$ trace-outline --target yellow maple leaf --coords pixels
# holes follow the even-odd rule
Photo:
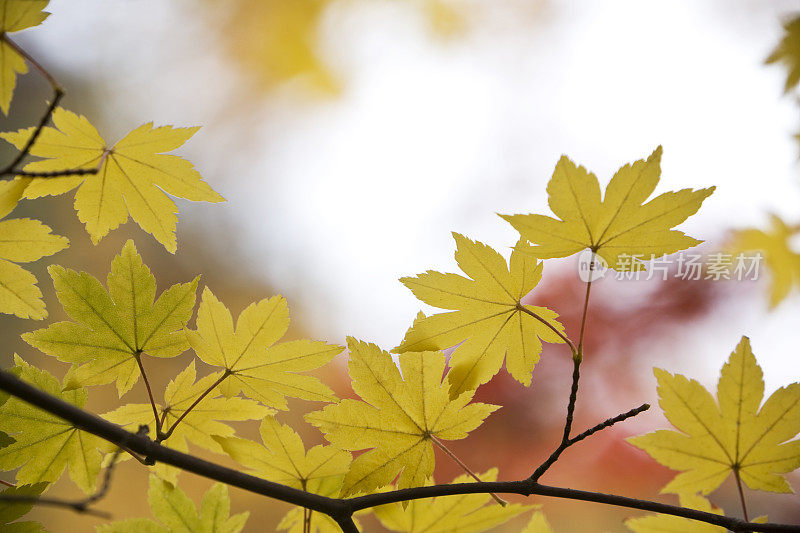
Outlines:
[[[99,525],[96,529],[96,533],[238,533],[243,530],[249,515],[249,511],[230,516],[230,498],[227,485],[216,483],[204,494],[199,511],[190,498],[178,487],[151,475],[149,481],[148,502],[152,512],[157,521],[143,518],[132,518]]]
[[[35,276],[15,263],[34,262],[42,257],[52,255],[68,247],[69,241],[64,237],[52,234],[50,228],[37,220],[29,219],[0,220],[0,312],[15,315],[22,318],[43,319],[47,314],[40,290]],[[13,182],[5,182],[6,188],[0,188],[0,218],[6,215],[14,206],[7,203],[3,204],[2,191],[13,187]]]
[[[336,397],[332,390],[315,377],[299,373],[322,367],[344,349],[340,346],[319,341],[297,340],[275,344],[287,331],[289,324],[289,312],[285,298],[277,296],[251,304],[239,315],[235,331],[231,313],[206,286],[197,316],[197,331],[187,331],[187,338],[200,359],[210,365],[225,368],[226,376],[219,389],[228,397],[236,396],[239,392],[266,405],[279,409],[287,409],[286,396],[315,401],[335,401]]]
[[[477,493],[411,500],[403,503],[395,503],[376,507],[374,511],[383,526],[392,531],[407,533],[473,533],[486,531],[502,524],[534,507],[530,505],[512,504],[501,506],[493,502],[487,506],[491,499],[491,495],[487,493]],[[498,469],[494,468],[477,476],[483,481],[492,482],[497,480]],[[454,479],[453,483],[471,483],[474,479],[465,474]],[[427,484],[432,485],[432,479]]]
[[[727,533],[727,528],[699,521],[672,515],[659,514],[627,519],[624,524],[635,533]],[[722,510],[712,504],[705,498],[698,494],[678,494],[680,506],[714,514],[723,515]],[[767,517],[761,516],[751,521],[764,523],[767,521]]]
[[[434,464],[433,440],[461,440],[481,424],[485,418],[500,407],[481,403],[469,404],[475,391],[466,391],[454,399],[450,399],[448,383],[442,381],[446,357],[440,352],[411,352],[399,354],[399,370],[389,353],[374,345],[347,338],[350,352],[349,372],[353,389],[362,400],[346,399],[306,415],[306,420],[321,430],[332,444],[346,450],[371,449],[355,458],[344,480],[343,495],[370,491],[389,484],[400,473],[397,485],[401,488],[422,485],[433,472]]]
[[[797,233],[796,229],[788,227],[782,219],[775,215],[770,215],[770,229],[762,230],[753,228],[741,230],[734,232],[732,241],[728,247],[732,254],[757,251],[762,254],[767,268],[771,276],[769,303],[771,307],[777,306],[782,300],[786,298],[793,287],[800,286],[800,256],[789,247],[789,240]]]
[[[181,419],[169,437],[162,441],[164,445],[182,452],[188,452],[188,442],[216,453],[224,453],[222,448],[214,437],[230,437],[234,435],[234,429],[221,421],[238,421],[262,419],[274,413],[271,409],[260,405],[254,401],[242,398],[219,398],[215,391],[204,397],[195,405],[196,401],[219,379],[220,373],[212,374],[196,380],[195,362],[193,360],[180,374],[167,385],[164,395],[164,405],[156,405],[163,429],[169,428]],[[101,416],[134,432],[142,425],[149,426],[151,438],[156,438],[153,407],[148,403],[142,404],[128,404]],[[175,484],[180,469],[159,462],[154,468],[157,475]]]
[[[522,531],[522,533],[554,533],[547,519],[542,511],[535,511],[532,516],[526,527]]]
[[[790,486],[781,474],[800,468],[800,440],[789,441],[800,431],[800,384],[795,383],[774,392],[759,410],[764,394],[762,372],[752,353],[748,337],[744,336],[722,369],[717,390],[718,405],[710,393],[696,381],[655,368],[658,383],[659,403],[667,418],[678,431],[663,430],[627,439],[630,443],[644,450],[663,465],[681,472],[661,492],[708,494],[714,490],[733,472],[751,489],[779,492],[791,492]]]
[[[531,247],[521,242],[512,253],[509,266],[501,255],[486,245],[454,233],[457,248],[455,258],[460,268],[470,278],[432,271],[400,279],[420,300],[433,306],[454,311],[430,316],[419,315],[401,343],[393,352],[436,350],[448,348],[464,341],[454,352],[450,361],[452,369],[448,376],[452,398],[489,381],[499,370],[505,360],[507,370],[520,383],[530,385],[533,368],[539,359],[542,348],[541,341],[559,343],[564,341],[554,331],[529,313],[533,313],[563,334],[563,327],[557,320],[558,314],[546,308],[521,304],[521,301],[541,280],[542,264],[526,251]]]
[[[662,150],[659,146],[647,159],[623,166],[610,181],[602,199],[598,180],[595,175],[562,156],[547,187],[550,207],[557,218],[534,214],[502,215],[523,237],[535,245],[530,251],[538,258],[566,257],[588,248],[601,257],[612,268],[619,270],[641,269],[642,265],[631,258],[647,259],[671,253],[694,246],[702,242],[671,228],[681,223],[697,211],[702,203],[713,191],[714,187],[698,190],[687,189],[665,193],[643,204],[654,190],[660,178],[660,162]]]
[[[772,63],[783,62],[787,69],[787,78],[785,82],[785,91],[787,92],[797,85],[800,80],[800,17],[795,17],[788,20],[784,23],[784,36],[778,45],[766,60],[766,63]]]
[[[337,497],[341,488],[352,459],[350,454],[333,446],[315,446],[306,451],[300,436],[289,426],[278,422],[272,417],[266,417],[259,428],[263,446],[249,440],[232,437],[216,439],[225,451],[235,460],[249,469],[251,474],[282,484],[324,496]],[[296,506],[285,515],[278,526],[278,530],[287,530],[291,533],[302,533],[305,520],[310,520],[311,532],[327,533],[341,531],[334,520],[322,513],[313,513],[309,516],[307,510]]]
[[[199,128],[153,127],[152,123],[145,124],[132,131],[110,148],[87,118],[57,107],[52,116],[55,127],[45,127],[29,153],[44,159],[26,164],[23,170],[33,172],[47,172],[100,167],[96,175],[73,175],[32,179],[24,191],[24,197],[29,199],[49,195],[60,195],[77,187],[74,206],[81,221],[95,244],[111,231],[127,221],[129,215],[142,229],[151,234],[169,251],[175,253],[177,246],[175,234],[177,206],[164,193],[194,201],[220,202],[225,200],[205,183],[190,162],[177,156],[165,153],[182,146]],[[1,137],[21,150],[35,128],[28,128],[19,131],[0,133]]]
[[[65,321],[52,324],[48,327],[23,334],[22,338],[32,346],[65,362],[74,363],[66,381],[78,386],[100,385],[115,381],[120,397],[136,383],[141,375],[139,364],[142,354],[164,358],[175,357],[188,349],[184,328],[191,316],[194,307],[197,278],[187,283],[173,285],[156,298],[156,282],[130,239],[112,262],[107,281],[108,290],[104,289],[100,281],[85,272],[78,272],[55,265],[48,267],[59,299],[66,313],[76,322]]]
[[[0,35],[15,32],[41,24],[50,13],[43,12],[50,0],[0,0]],[[25,60],[13,47],[6,42],[4,38],[0,37],[0,108],[7,116],[16,84],[16,74],[25,74],[28,70]]]

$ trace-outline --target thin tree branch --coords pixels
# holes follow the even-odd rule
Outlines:
[[[4,480],[0,480],[0,484],[10,488],[12,488],[16,486],[12,483],[8,482]]]
[[[650,404],[644,404],[636,408],[632,409],[627,412],[608,419],[601,423],[596,425],[574,437],[564,440],[560,444],[542,464],[538,466],[534,472],[529,478],[535,482],[555,463],[563,452],[568,448],[597,432],[612,426],[617,423],[637,415],[649,409]]]
[[[149,439],[146,435],[137,435],[47,393],[22,381],[11,373],[0,371],[0,389],[71,423],[76,427],[118,445],[125,445],[132,451],[201,476],[281,501],[323,513],[331,517],[345,533],[359,533],[352,518],[354,512],[375,506],[417,499],[449,495],[488,493],[518,494],[523,496],[538,495],[593,502],[678,516],[720,526],[736,532],[800,532],[800,525],[764,523],[750,523],[736,517],[727,517],[677,506],[616,495],[541,485],[531,480],[437,485],[398,490],[347,499],[329,498],[258,478],[166,447]]]
[[[583,307],[581,323],[579,336],[578,351],[578,355],[582,358],[583,353],[582,351],[583,347],[584,335],[587,319],[589,299],[592,283],[592,279],[591,275],[586,285],[586,289]],[[592,269],[594,265],[594,262],[591,263]]]
[[[16,168],[28,154],[44,128],[49,122],[54,111],[64,95],[64,91],[53,77],[47,70],[22,48],[8,37],[6,33],[0,33],[0,40],[21,56],[46,79],[53,89],[54,95],[47,109],[34,130],[31,136],[20,151],[10,163],[0,170],[0,177],[10,176],[39,177],[56,177],[70,175],[81,175],[98,174],[101,164],[93,169],[69,169],[57,171],[39,172],[29,172]]]
[[[0,35],[0,39],[4,42],[18,54],[24,58],[27,62],[45,78],[54,90],[63,92],[63,90],[55,79],[35,58],[30,55],[22,48],[19,45],[9,38],[7,34],[4,33]]]
[[[110,487],[113,471],[120,454],[124,448],[120,446],[115,451],[107,467],[105,468],[101,485],[95,493],[81,500],[71,501],[53,498],[37,496],[17,495],[8,495],[0,494],[0,502],[27,503],[32,503],[36,505],[42,505],[68,508],[79,513],[91,515],[107,519],[112,516],[107,512],[91,509],[89,506],[99,501],[105,497]],[[140,434],[143,428],[146,435],[147,427],[143,425],[140,429]]]

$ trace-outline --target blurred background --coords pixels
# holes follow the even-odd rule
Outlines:
[[[347,334],[391,348],[397,345],[421,305],[396,279],[428,269],[457,272],[451,230],[485,242],[508,256],[516,232],[495,213],[548,213],[545,186],[561,153],[592,170],[604,185],[619,167],[664,146],[661,182],[656,192],[717,185],[717,191],[681,229],[706,241],[705,252],[720,249],[732,229],[764,225],[770,213],[798,219],[797,101],[783,93],[786,70],[763,62],[782,37],[782,22],[800,6],[797,2],[726,1],[376,0],[51,0],[51,16],[41,27],[15,35],[16,41],[45,65],[68,91],[63,106],[87,116],[111,143],[142,123],[204,126],[181,151],[228,203],[195,205],[179,199],[178,252],[173,256],[130,222],[93,247],[66,197],[24,202],[13,216],[36,216],[73,243],[51,261],[105,278],[111,258],[131,236],[162,287],[198,275],[236,314],[250,302],[279,292],[289,299],[294,324],[289,336],[319,338],[342,344]],[[797,296],[769,312],[763,271],[757,281],[601,280],[593,290],[576,427],[582,428],[656,398],[652,365],[691,376],[714,391],[720,368],[743,333],[749,336],[765,375],[767,393],[797,379]],[[501,479],[520,479],[546,456],[560,437],[572,366],[564,347],[548,346],[527,390],[503,373],[478,391],[480,400],[505,406],[467,440],[451,446],[477,472],[499,465]],[[666,425],[655,409],[568,451],[542,482],[654,499],[672,474],[621,439]],[[569,332],[577,333],[583,294],[575,259],[549,261],[532,301],[560,312]],[[632,511],[538,498],[556,531],[620,531]],[[146,501],[147,471],[132,461],[120,466],[109,497],[101,505],[118,517],[151,516]],[[4,131],[36,122],[51,89],[32,73],[21,78]],[[18,340],[18,334],[41,325],[4,315],[4,366],[15,352],[61,377],[66,369]],[[249,531],[271,531],[289,507],[233,490],[233,512],[250,510]],[[796,496],[747,493],[752,515],[769,514],[771,521],[800,521]],[[58,510],[38,509],[32,514],[53,531],[88,530],[99,521]],[[309,445],[323,440],[300,416],[320,406],[297,401],[279,419],[293,423]],[[53,320],[64,319],[43,262],[33,265]],[[341,395],[349,395],[344,355],[320,372]],[[189,352],[174,360],[153,361],[157,389],[192,358]],[[89,406],[98,413],[110,410],[118,401],[112,385],[93,389]],[[711,499],[731,515],[739,512],[734,485],[726,483]],[[180,485],[197,500],[210,484],[183,473]],[[461,472],[445,456],[437,458],[437,481],[448,481]],[[78,494],[70,481],[61,481],[52,494]],[[143,401],[141,382],[122,400]],[[516,520],[504,530],[517,532],[525,520]],[[254,426],[242,424],[243,435],[255,436]],[[382,530],[367,518],[368,531]]]

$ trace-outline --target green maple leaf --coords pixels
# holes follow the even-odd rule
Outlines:
[[[5,470],[19,469],[16,474],[17,483],[30,484],[56,481],[67,467],[71,479],[87,494],[94,490],[102,459],[101,450],[108,451],[109,445],[98,437],[78,429],[62,419],[31,405],[16,397],[10,397],[0,408],[0,430],[16,441],[0,450],[0,469]],[[62,391],[62,385],[48,372],[33,367],[15,355],[15,371],[21,379],[60,399],[83,409],[88,395],[85,389]]]
[[[392,531],[407,533],[472,533],[488,531],[535,507],[530,505],[512,504],[501,506],[491,501],[491,495],[487,493],[477,493],[411,500],[405,504],[395,503],[376,507],[374,511],[383,526]],[[498,472],[495,468],[477,476],[483,481],[496,481]],[[454,479],[452,483],[467,483],[473,481],[472,477],[465,474]]]
[[[216,483],[204,494],[199,511],[189,497],[179,488],[151,475],[148,496],[148,502],[157,521],[143,518],[134,518],[101,525],[96,528],[97,533],[238,533],[243,530],[249,515],[248,511],[230,517],[230,498],[227,486],[221,483]]]
[[[217,382],[222,373],[212,374],[196,380],[195,362],[193,360],[177,377],[168,384],[164,394],[164,405],[156,405],[164,430],[172,426],[179,418],[183,418],[169,437],[162,443],[181,452],[188,452],[188,442],[217,453],[223,453],[223,449],[214,437],[230,437],[234,435],[234,430],[222,421],[237,421],[261,419],[275,412],[254,401],[242,398],[217,398],[218,393],[213,392],[204,397],[193,407],[196,401]],[[101,416],[110,421],[123,426],[134,432],[142,425],[147,425],[150,429],[151,438],[156,438],[153,408],[150,403],[144,404],[128,404]],[[159,462],[153,469],[163,479],[176,484],[179,469]]]
[[[337,400],[332,390],[315,377],[301,374],[326,364],[344,348],[318,341],[298,340],[275,344],[287,331],[289,324],[289,314],[286,300],[280,295],[251,304],[239,315],[235,329],[230,311],[215,296],[210,289],[205,287],[197,318],[197,331],[187,331],[187,338],[200,359],[209,365],[225,368],[226,376],[219,389],[229,398],[241,392],[246,396],[277,409],[287,409],[286,396],[309,400],[331,402]]]
[[[408,352],[399,355],[400,370],[395,364],[390,355],[375,345],[347,338],[350,351],[349,370],[353,389],[363,400],[346,399],[306,415],[306,420],[321,430],[332,444],[346,450],[371,449],[356,458],[346,476],[342,490],[343,495],[370,491],[389,484],[400,473],[397,485],[402,488],[422,485],[433,472],[434,465],[433,440],[455,440],[464,438],[499,406],[477,403],[469,404],[475,391],[465,392],[451,400],[448,382],[442,382],[446,357],[440,352]]]
[[[140,376],[139,362],[142,354],[164,358],[177,356],[189,348],[183,329],[192,315],[198,278],[188,283],[174,285],[162,293],[156,301],[156,280],[143,263],[133,243],[130,239],[113,261],[107,279],[108,292],[98,280],[85,272],[78,272],[55,265],[48,269],[53,280],[59,300],[67,313],[75,322],[58,322],[46,328],[24,334],[22,338],[31,345],[48,354],[75,365],[70,371],[68,382],[82,386],[106,384],[115,381],[120,397],[136,383]]]
[[[20,522],[15,522],[28,513],[34,506],[34,502],[23,502],[3,501],[3,498],[8,497],[13,498],[19,496],[38,497],[47,487],[48,483],[38,483],[33,485],[24,485],[16,487],[6,488],[0,495],[0,531],[7,533],[46,533],[45,529],[40,523],[28,521]]]
[[[15,32],[41,24],[50,13],[43,12],[50,0],[1,0],[0,5],[0,35]],[[28,70],[25,59],[4,40],[0,38],[0,109],[7,116],[16,84],[16,74],[25,74]]]
[[[455,256],[460,268],[468,277],[432,271],[400,279],[421,301],[436,307],[452,310],[427,317],[420,313],[400,345],[392,350],[397,353],[445,349],[465,341],[453,353],[450,363],[452,369],[448,376],[452,398],[487,382],[500,370],[504,360],[509,373],[520,383],[530,385],[533,368],[539,359],[542,348],[541,340],[556,343],[564,342],[554,331],[523,310],[534,313],[563,334],[563,326],[556,320],[558,315],[547,308],[525,305],[520,302],[540,281],[543,266],[524,250],[531,247],[521,244],[512,253],[509,266],[501,255],[486,245],[454,233],[457,249]]]
[[[502,215],[523,237],[535,245],[529,252],[540,258],[566,257],[588,248],[604,259],[610,267],[619,270],[641,269],[641,265],[631,260],[636,256],[644,259],[671,253],[697,245],[700,241],[671,228],[681,223],[697,211],[702,203],[713,191],[714,187],[695,191],[690,189],[664,193],[644,204],[660,180],[661,146],[649,158],[622,167],[609,183],[602,199],[598,180],[595,175],[576,165],[565,156],[559,160],[547,188],[550,207],[557,218],[534,214]]]
[[[109,146],[87,119],[58,107],[51,116],[55,127],[45,127],[30,150],[30,155],[44,159],[26,164],[23,170],[31,172],[53,172],[75,169],[100,169],[96,174],[33,178],[23,192],[26,199],[63,194],[77,187],[74,206],[81,221],[95,244],[111,231],[127,221],[129,214],[141,228],[151,234],[173,254],[176,250],[177,207],[164,193],[196,201],[223,202],[223,198],[204,181],[189,161],[167,153],[183,145],[199,128],[154,127],[150,122],[132,131],[113,146]],[[36,128],[27,128],[14,132],[3,132],[0,136],[21,150]]]
[[[290,426],[281,424],[271,417],[266,417],[259,428],[263,446],[252,441],[238,438],[216,438],[224,450],[235,460],[249,469],[249,473],[265,479],[323,496],[338,497],[351,463],[351,454],[332,446],[315,446],[307,451],[299,435]],[[341,531],[335,521],[328,516],[321,513],[313,513],[308,517],[308,511],[298,506],[285,515],[278,526],[278,530],[287,530],[291,533],[303,533],[305,518],[310,518],[311,532],[332,533]]]
[[[663,465],[681,472],[661,492],[708,494],[714,490],[733,472],[751,489],[779,492],[792,492],[782,474],[800,468],[800,440],[789,441],[800,432],[800,384],[795,383],[774,392],[760,408],[764,393],[762,373],[751,350],[748,338],[744,336],[722,370],[717,389],[718,405],[710,393],[696,381],[655,368],[658,381],[659,403],[668,419],[679,431],[663,430],[627,439],[630,443],[644,450]]]

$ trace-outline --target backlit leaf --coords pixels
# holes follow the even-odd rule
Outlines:
[[[564,342],[557,334],[540,321],[523,311],[523,307],[542,318],[563,334],[563,327],[557,320],[558,314],[546,308],[524,305],[520,301],[541,281],[542,265],[529,254],[523,252],[531,247],[521,243],[512,253],[509,266],[501,255],[482,243],[454,234],[457,246],[455,257],[461,270],[470,277],[430,271],[400,280],[424,303],[453,311],[427,317],[420,314],[395,352],[435,350],[448,348],[464,341],[453,354],[450,361],[452,369],[448,377],[453,398],[488,381],[500,370],[504,360],[508,371],[520,383],[530,385],[532,372],[542,350],[541,340],[555,343]]]
[[[399,355],[399,370],[389,354],[375,345],[348,338],[350,354],[349,369],[353,389],[362,400],[346,399],[306,415],[306,420],[321,430],[332,444],[348,451],[370,449],[355,459],[344,480],[343,495],[370,491],[389,484],[400,474],[397,484],[399,488],[422,486],[434,470],[434,439],[455,440],[464,438],[499,407],[480,403],[469,404],[475,391],[466,391],[454,399],[450,398],[448,381],[442,382],[446,357],[440,352],[407,352]]]
[[[177,207],[164,193],[194,201],[222,202],[223,198],[211,189],[189,162],[175,155],[165,154],[181,147],[199,128],[153,127],[152,123],[142,125],[110,147],[86,118],[57,107],[52,117],[55,127],[45,127],[29,153],[44,159],[26,164],[24,170],[34,172],[62,171],[69,169],[92,169],[100,166],[96,175],[73,175],[51,178],[34,178],[24,191],[25,198],[63,194],[77,187],[74,205],[80,219],[95,244],[112,230],[127,221],[129,214],[142,229],[150,233],[173,254],[177,247],[175,234]],[[1,137],[21,150],[33,131],[33,127],[17,131],[1,133]]]
[[[609,182],[602,200],[598,179],[594,175],[563,156],[557,164],[553,176],[548,185],[549,205],[557,218],[534,214],[522,215],[500,215],[534,245],[529,251],[539,258],[567,257],[587,248],[598,254],[612,268],[619,270],[640,269],[638,263],[632,263],[631,258],[649,259],[652,255],[658,257],[697,245],[702,242],[671,228],[681,223],[696,212],[702,203],[713,192],[714,187],[698,190],[687,189],[665,193],[645,203],[660,180],[661,146],[649,158],[622,167]]]
[[[765,387],[761,370],[752,354],[748,338],[744,336],[722,370],[717,389],[717,404],[711,394],[696,381],[655,368],[658,381],[659,403],[666,416],[678,431],[663,430],[627,439],[631,443],[644,450],[663,465],[681,472],[661,492],[708,494],[715,489],[734,471],[738,471],[741,480],[752,489],[780,492],[792,492],[783,475],[800,467],[800,440],[792,440],[800,431],[800,384],[795,383],[774,392],[761,407]]]
[[[260,432],[263,445],[248,440],[237,438],[216,438],[224,450],[235,460],[249,469],[251,474],[275,482],[324,496],[337,497],[341,490],[345,475],[350,467],[351,454],[332,446],[315,446],[307,452],[299,435],[290,426],[281,424],[271,417],[267,417],[262,422]],[[284,516],[277,529],[293,533],[302,533],[305,519],[309,511],[296,506]],[[323,533],[341,531],[337,524],[329,517],[321,513],[311,513],[310,519],[311,531]]]
[[[796,230],[788,227],[779,216],[771,215],[771,227],[765,231],[753,228],[736,231],[728,248],[732,254],[760,252],[771,277],[769,302],[771,307],[775,307],[786,297],[792,289],[800,286],[800,256],[790,248],[789,241],[796,234]]]
[[[46,328],[23,334],[23,339],[36,348],[63,361],[75,364],[68,375],[70,383],[84,386],[104,384],[115,380],[120,397],[139,380],[140,371],[137,359],[143,354],[162,358],[178,356],[189,347],[183,329],[190,318],[194,307],[197,278],[189,283],[177,284],[166,290],[156,299],[156,281],[138,253],[132,241],[128,241],[112,262],[105,290],[99,280],[84,272],[78,272],[54,265],[49,268],[60,302],[74,322],[58,322]]]
[[[529,505],[513,504],[502,506],[491,500],[491,495],[487,493],[477,493],[412,500],[405,505],[397,503],[376,507],[374,511],[383,526],[392,531],[407,533],[474,533],[488,531],[527,511],[534,507]],[[497,469],[492,469],[477,476],[483,481],[497,481]],[[466,474],[455,478],[452,483],[468,483],[474,480]]]
[[[165,391],[163,405],[156,404],[160,418],[164,421],[162,427],[165,432],[182,416],[184,417],[169,438],[162,441],[164,445],[182,452],[188,452],[188,442],[219,454],[224,452],[214,437],[232,437],[235,430],[222,421],[258,420],[272,414],[271,410],[251,400],[240,398],[220,398],[213,392],[204,397],[190,411],[189,409],[220,377],[220,373],[212,374],[196,380],[195,362],[193,360],[176,378],[169,383]],[[101,416],[136,433],[140,425],[148,425],[151,438],[156,439],[154,415],[152,407],[149,403],[125,405]],[[153,470],[163,479],[176,484],[179,469],[162,463],[157,463]]]
[[[45,482],[50,483],[60,478],[65,468],[69,471],[70,478],[87,494],[93,491],[102,460],[101,451],[109,448],[102,439],[78,429],[62,419],[31,405],[16,397],[10,397],[0,408],[0,430],[15,439],[14,443],[0,449],[0,469],[5,470],[19,469],[16,474],[17,483],[30,484]],[[15,356],[16,371],[21,379],[64,401],[83,408],[87,398],[86,389],[79,389],[62,392],[62,385],[49,373],[31,366],[19,357]]]
[[[205,287],[197,319],[197,331],[187,331],[187,338],[200,359],[208,364],[225,369],[228,374],[221,386],[221,391],[228,397],[235,396],[239,392],[266,405],[279,409],[287,409],[286,396],[316,401],[335,401],[336,397],[330,389],[316,378],[301,373],[323,366],[342,351],[342,347],[317,341],[297,340],[275,344],[287,331],[289,324],[289,314],[286,300],[281,296],[275,296],[249,305],[238,317],[235,330],[230,312],[209,289]]]
[[[41,24],[50,13],[43,12],[50,0],[0,0],[0,34],[15,32]],[[16,74],[25,74],[28,70],[24,58],[2,39],[0,39],[0,109],[7,116],[16,83]]]
[[[785,83],[785,91],[787,92],[796,86],[800,80],[800,17],[795,17],[788,20],[784,23],[784,34],[782,39],[779,44],[766,60],[767,63],[774,63],[781,62],[785,64],[787,71],[787,77]]]
[[[230,517],[230,498],[227,486],[221,483],[216,483],[204,494],[199,511],[193,502],[181,489],[151,475],[148,499],[152,512],[157,521],[141,518],[128,519],[98,526],[95,530],[99,533],[237,533],[243,530],[249,514],[247,511]]]
[[[52,234],[49,227],[36,220],[29,219],[0,220],[0,312],[15,315],[22,318],[43,319],[47,314],[40,290],[35,276],[17,264],[35,261],[43,257],[52,255],[68,247],[69,241],[64,237]]]
[[[36,522],[26,521],[16,521],[28,513],[34,506],[34,502],[23,502],[3,501],[2,498],[9,497],[13,498],[18,496],[35,497],[39,496],[47,487],[47,483],[38,483],[33,485],[25,485],[7,488],[0,493],[0,531],[7,533],[46,533],[45,528],[40,524]]]

